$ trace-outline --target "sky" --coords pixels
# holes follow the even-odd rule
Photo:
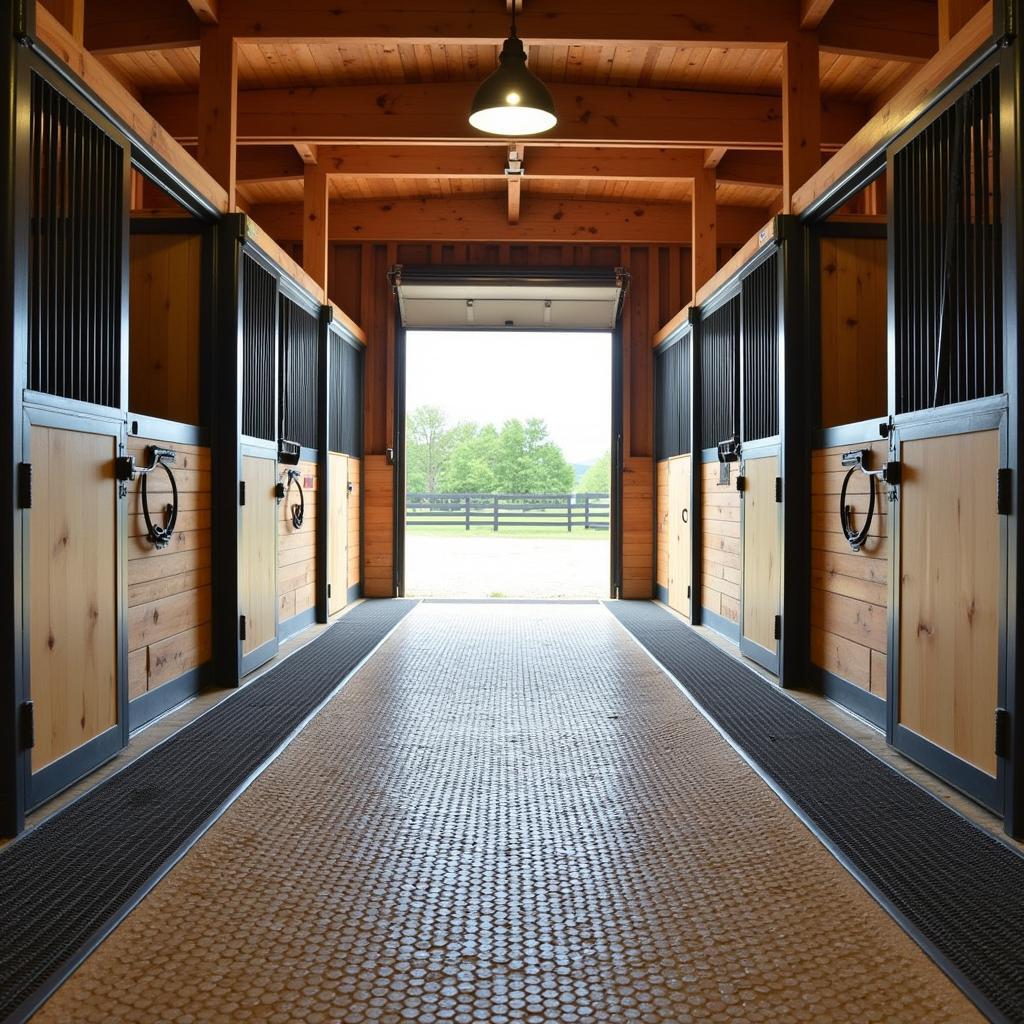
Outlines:
[[[451,425],[464,420],[501,425],[506,419],[544,418],[551,434],[571,463],[591,463],[609,448],[611,427],[611,337],[610,333],[410,331],[407,336],[406,410],[431,404],[444,409]]]

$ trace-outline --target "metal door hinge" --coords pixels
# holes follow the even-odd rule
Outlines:
[[[1002,758],[1010,758],[1012,742],[1011,737],[1011,717],[1008,709],[999,707],[995,711],[995,756]]]
[[[736,490],[742,493],[745,489],[745,475],[739,474],[736,478]]]
[[[687,585],[686,591],[686,595],[687,599],[691,599],[691,586]]]
[[[780,475],[775,478],[775,499],[776,503],[783,503],[783,481]]]
[[[32,463],[23,462],[18,464],[17,471],[17,507],[24,509],[28,509],[32,507]]]
[[[20,713],[20,724],[19,728],[21,744],[22,749],[31,750],[35,745],[34,703],[31,701],[26,701],[21,704]]]
[[[244,642],[247,638],[247,624],[245,615],[241,615],[239,618],[239,631],[240,639]]]
[[[332,595],[332,586],[329,582],[327,585],[327,596],[329,599]]]
[[[996,491],[997,515],[1010,515],[1012,511],[1012,470],[1008,468],[999,468],[997,472]]]
[[[239,486],[239,505],[243,507],[246,503],[246,486],[245,481],[240,481]]]
[[[782,620],[781,615],[776,615],[774,618],[774,640],[781,640]]]

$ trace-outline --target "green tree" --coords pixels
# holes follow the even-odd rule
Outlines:
[[[495,466],[499,439],[497,431],[490,425],[479,428],[472,424],[462,424],[452,432],[457,434],[456,442],[440,473],[439,484],[441,492],[492,493],[499,489]]]
[[[584,472],[576,488],[577,493],[606,493],[610,491],[611,471],[610,451],[607,451]]]
[[[448,428],[445,415],[441,409],[431,406],[419,406],[407,416],[407,437],[406,454],[407,490],[414,492],[433,492],[437,490],[441,470],[453,446],[453,429]]]
[[[498,438],[496,472],[499,490],[511,493],[567,493],[572,490],[575,474],[558,445],[550,440],[544,420],[530,419],[525,424],[514,418],[504,424]]]

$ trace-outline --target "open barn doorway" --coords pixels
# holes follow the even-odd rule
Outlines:
[[[396,418],[402,425],[396,452],[399,485],[396,506],[397,591],[409,596],[457,599],[596,599],[614,595],[616,582],[617,472],[617,322],[624,282],[613,274],[594,279],[473,272],[473,277],[418,275],[396,267],[403,280],[397,290],[403,327],[400,341]]]

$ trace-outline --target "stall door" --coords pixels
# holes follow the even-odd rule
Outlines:
[[[746,459],[743,474],[741,521],[742,548],[741,653],[774,672],[778,671],[777,617],[780,611],[781,585],[781,506],[776,499],[776,480],[779,469],[778,454]]]
[[[276,496],[277,468],[276,457],[243,455],[244,503],[242,507],[242,520],[239,561],[239,599],[240,603],[241,669],[243,674],[251,671],[273,656],[277,649],[277,500]]]
[[[999,704],[1000,605],[1004,591],[1001,549],[1001,521],[995,500],[997,471],[1002,464],[1000,428],[938,436],[922,424],[913,432],[896,430],[896,450],[901,466],[901,483],[898,489],[894,619],[897,641],[890,653],[890,741],[912,758],[941,773],[954,784],[996,810],[1001,810],[998,762],[995,752],[996,710]]]
[[[691,456],[680,456],[669,460],[668,467],[669,480],[668,519],[668,555],[669,605],[689,618],[690,612],[691,569],[692,565],[691,550],[690,500],[691,496]]]
[[[328,614],[334,614],[342,609],[347,602],[348,548],[348,456],[331,452],[328,457],[330,465],[330,482],[328,534],[329,556],[328,577],[329,583]]]
[[[26,521],[28,531],[26,592],[28,617],[29,699],[32,703],[34,730],[27,803],[34,807],[112,756],[127,740],[125,682],[119,642],[119,500],[115,469],[120,426],[103,425],[94,432],[45,424],[37,419],[26,427],[32,474],[32,502]]]

